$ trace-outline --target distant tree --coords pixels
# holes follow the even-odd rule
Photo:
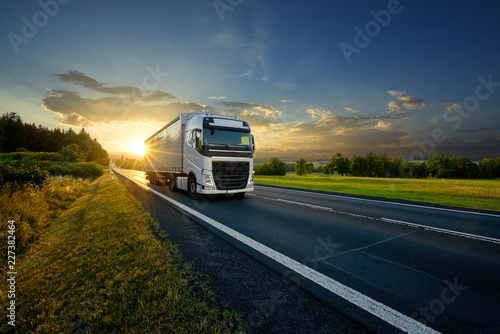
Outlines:
[[[267,163],[260,163],[262,164],[258,164],[254,165],[254,170],[256,175],[271,175],[269,168],[269,164]]]
[[[368,166],[364,157],[353,155],[353,156],[350,161],[350,165],[351,173],[352,176],[360,176],[364,177],[369,176]]]
[[[485,158],[484,160],[479,163],[478,170],[478,177],[481,178],[496,178],[500,177],[500,158],[495,159],[491,158]]]
[[[271,175],[279,175],[283,176],[286,175],[287,171],[286,170],[286,164],[282,161],[275,157],[274,157],[270,159],[269,166],[270,171]]]
[[[338,153],[331,157],[331,158],[329,163],[323,167],[323,173],[326,174],[332,175],[336,172],[340,175],[342,176],[350,174],[351,170],[350,169],[350,162],[348,158],[346,157],[342,157],[342,153]]]
[[[307,163],[304,158],[300,158],[295,164],[295,168],[296,174],[300,176],[304,176],[308,174],[311,174],[314,168],[314,167],[313,163]]]
[[[408,163],[401,158],[399,157],[398,157],[389,161],[388,161],[386,169],[386,176],[391,177],[401,178],[409,176],[409,168]]]
[[[443,178],[453,177],[454,169],[451,163],[450,157],[438,152],[426,162],[428,172],[430,177]]]
[[[448,177],[463,178],[477,178],[479,169],[477,164],[473,162],[470,158],[466,157],[458,157],[454,156],[450,158],[450,163],[452,170],[452,174]]]
[[[428,175],[427,166],[425,162],[413,162],[415,163],[410,163],[409,168],[409,177],[412,178],[426,178]]]
[[[315,168],[314,169],[314,164],[311,162],[309,162],[308,164],[307,162],[306,169],[307,174],[311,174],[313,173]]]
[[[385,170],[387,159],[387,155],[384,153],[377,155],[372,152],[370,152],[366,154],[365,159],[367,171],[368,176],[375,177],[381,177],[385,176]]]

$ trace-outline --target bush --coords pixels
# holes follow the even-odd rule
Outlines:
[[[4,184],[7,183],[12,183],[16,182],[25,183],[31,182],[37,185],[42,185],[45,180],[50,176],[49,172],[41,169],[38,165],[26,165],[22,164],[18,166],[14,166],[6,164],[0,161],[0,183]]]
[[[71,174],[75,177],[80,178],[95,178],[99,177],[103,175],[105,171],[105,168],[95,162],[80,162],[82,163],[77,163],[71,164],[72,166],[72,170]]]
[[[4,183],[9,182],[32,182],[40,186],[49,175],[57,175],[62,176],[71,175],[77,178],[96,178],[104,174],[105,167],[95,162],[83,162],[81,157],[75,151],[76,145],[70,145],[62,149],[63,153],[52,153],[42,152],[38,153],[28,152],[18,152],[14,153],[0,154],[0,182]]]
[[[284,176],[287,172],[286,168],[286,164],[277,158],[271,158],[269,163],[265,163],[256,165],[254,166],[255,174],[258,175],[279,175]]]

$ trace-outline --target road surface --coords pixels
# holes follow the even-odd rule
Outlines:
[[[209,201],[193,201],[183,192],[172,193],[167,189],[149,184],[143,172],[116,169],[120,173],[191,216],[195,220],[257,260],[270,267],[298,287],[305,289],[333,308],[360,322],[369,329],[380,332],[447,333],[498,333],[500,329],[500,215],[456,209],[314,192],[259,186],[243,199],[235,199],[229,195],[223,195]]]

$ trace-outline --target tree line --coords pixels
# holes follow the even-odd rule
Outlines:
[[[486,158],[478,163],[473,162],[470,158],[445,155],[439,152],[425,162],[410,162],[400,158],[389,159],[386,153],[377,154],[370,152],[363,156],[354,155],[350,158],[345,157],[340,153],[333,155],[328,164],[323,167],[314,167],[313,162],[307,162],[301,157],[295,164],[288,164],[276,158],[271,158],[270,163],[259,164],[254,167],[256,175],[285,175],[289,172],[294,172],[300,176],[321,172],[328,175],[337,174],[343,176],[376,177],[409,178],[425,178],[429,177],[442,178],[460,178],[464,179],[485,178],[500,178],[500,158]]]
[[[116,166],[121,168],[134,170],[143,171],[144,169],[144,160],[140,159],[134,159],[126,158],[124,159],[122,154],[122,158],[115,161]]]
[[[71,129],[67,130],[62,130],[58,128],[51,130],[41,125],[29,124],[23,122],[20,116],[13,112],[4,114],[0,118],[0,152],[6,153],[13,152],[61,152],[64,147],[75,144],[77,148],[77,154],[86,162],[93,161],[104,166],[109,166],[108,152],[82,128],[78,134]]]

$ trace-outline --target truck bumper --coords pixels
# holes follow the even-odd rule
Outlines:
[[[241,189],[229,190],[222,190],[206,189],[205,187],[198,185],[198,193],[203,194],[230,194],[241,193],[250,192],[254,191],[254,187],[249,187]]]

